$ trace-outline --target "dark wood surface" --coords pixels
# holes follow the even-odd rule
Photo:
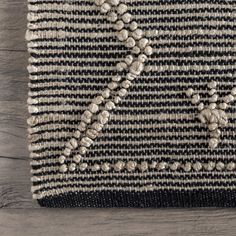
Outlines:
[[[70,209],[65,210],[53,209],[45,209],[39,208],[36,202],[31,200],[30,185],[30,168],[27,147],[27,130],[26,119],[28,115],[26,106],[28,77],[26,68],[28,55],[24,36],[27,22],[26,18],[27,10],[27,4],[26,0],[1,0],[0,3],[0,209],[0,236],[55,235],[104,235],[143,235],[147,236],[152,235],[173,235],[178,236],[207,235],[236,235],[236,210],[232,209],[114,209]]]

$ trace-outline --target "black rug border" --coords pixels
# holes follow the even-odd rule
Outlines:
[[[236,190],[193,190],[189,191],[163,190],[140,192],[118,191],[106,191],[84,192],[70,192],[62,194],[55,196],[46,197],[37,200],[41,207],[57,208],[89,207],[96,208],[128,207],[131,208],[174,208],[179,207],[183,208],[198,207],[236,207]]]

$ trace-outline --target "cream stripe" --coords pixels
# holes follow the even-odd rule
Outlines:
[[[152,160],[160,161],[164,158],[170,158],[173,162],[174,160],[181,161],[189,160],[189,156],[177,155],[163,154],[159,156],[160,157],[154,155],[144,156],[136,155],[131,159],[136,160],[144,159],[147,161],[154,161]],[[191,156],[191,160],[193,161],[201,159],[201,162],[207,162],[210,160],[215,161],[222,160],[229,161],[229,155],[215,155],[209,158],[209,155],[196,155],[198,154]],[[32,156],[31,166],[40,167],[41,165],[54,164],[58,165],[58,159],[57,159],[44,158],[43,156],[35,157]],[[110,162],[112,157],[108,156],[97,156],[95,157],[97,162],[101,161],[104,162]],[[130,156],[124,156],[116,155],[113,157],[115,162],[115,160],[121,160],[126,161],[130,160]],[[86,161],[94,161],[94,156],[90,157],[86,157]],[[168,172],[169,171],[165,171],[164,173]],[[70,158],[67,159],[70,160]]]
[[[172,57],[174,56],[167,57],[163,56],[165,57],[152,57],[152,64],[155,64],[157,61],[159,64],[160,60],[162,62],[166,61],[175,60],[186,61],[185,64],[189,63],[201,61],[206,62],[212,62],[219,63],[219,60],[226,61],[232,60],[236,60],[236,56],[229,56],[205,57],[200,56],[198,57]],[[78,62],[78,58],[62,57],[52,56],[54,57],[51,56],[47,57],[47,63],[59,63],[74,62]],[[83,58],[83,62],[98,62],[98,59],[102,59],[102,62],[110,62],[113,64],[119,62],[123,59],[122,57],[118,58],[111,59],[107,58],[101,58]],[[31,63],[37,63],[42,62],[40,63],[45,63],[45,58],[40,58],[31,56],[29,59],[30,64]]]
[[[158,146],[158,145],[162,144],[166,144],[170,145],[173,144],[177,145],[184,144],[189,145],[193,144],[197,144],[201,145],[207,143],[208,140],[202,140],[191,138],[191,140],[190,141],[189,137],[184,137],[187,139],[179,140],[149,140],[135,141],[129,142],[120,140],[119,142],[112,140],[109,141],[109,145],[120,145],[124,144],[129,145],[137,145],[148,144],[146,145],[154,144]],[[30,149],[36,150],[40,150],[47,147],[54,147],[58,146],[58,148],[63,147],[63,144],[65,144],[65,142],[55,141],[48,142],[50,141],[48,141],[44,143],[39,145],[37,145],[31,144]],[[227,144],[236,144],[236,140],[227,140]],[[107,141],[99,141],[99,145],[104,145],[108,143]]]
[[[38,88],[45,88],[49,87],[50,88],[53,86],[72,86],[85,86],[90,85],[90,91],[88,88],[85,92],[84,90],[80,91],[76,91],[68,89],[69,91],[68,95],[75,94],[81,95],[84,94],[96,95],[100,91],[98,90],[94,90],[92,86],[99,86],[103,87],[106,83],[101,83],[99,82],[100,78],[99,79],[98,77],[96,82],[83,82],[86,80],[80,81],[84,77],[80,77],[77,82],[59,81],[44,81],[41,83],[29,83],[29,87],[33,89]],[[168,89],[168,86],[173,86],[171,87],[178,86],[189,87],[190,83],[199,86],[202,85],[202,82],[191,83],[192,82],[173,82],[171,83],[162,81],[156,81],[152,83],[151,82],[143,84],[144,83],[136,83],[134,86],[141,89],[144,88],[152,88],[154,87],[160,90],[154,91],[156,90],[149,91],[143,90],[142,92],[138,91],[132,92],[132,91],[128,94],[137,95],[153,94],[160,95],[165,95],[166,91],[161,90],[164,86],[168,92],[170,94],[174,93],[175,94],[182,94],[186,92],[184,91],[173,91]],[[219,87],[223,85],[231,85],[232,87],[236,83],[232,81],[233,82],[227,82],[221,81]],[[49,90],[49,92],[56,92],[56,94],[64,94],[64,91],[55,88],[55,90]],[[201,93],[205,93],[207,89],[201,90],[203,89],[198,89],[197,92]],[[43,94],[42,92],[46,93],[44,90],[43,91],[31,92],[34,93],[38,93],[38,95]],[[229,92],[225,89],[221,89],[220,91],[221,93],[225,92]],[[156,80],[157,76],[152,78],[148,77],[149,81],[152,80],[150,79]],[[84,98],[84,99],[80,98],[81,101],[85,101],[88,99]],[[132,101],[132,99],[128,99],[125,101]],[[87,78],[91,78],[91,75],[87,77]],[[66,97],[62,98],[66,100]],[[48,98],[49,100],[54,98]],[[66,96],[68,94],[66,93],[65,93]],[[34,96],[33,94],[30,96]],[[47,98],[43,98],[41,99],[45,99]],[[61,98],[57,98],[55,99],[59,99]],[[158,76],[161,77],[162,79],[162,76]],[[134,99],[137,100],[137,98]],[[111,77],[110,75],[109,78]],[[48,95],[51,93],[47,94]]]
[[[177,179],[173,180],[169,178],[164,178],[166,179],[159,179],[139,180],[121,180],[123,179],[115,180],[105,180],[81,181],[78,180],[74,181],[69,181],[71,180],[56,182],[51,182],[44,184],[37,185],[32,187],[33,192],[44,189],[45,188],[50,188],[65,187],[71,185],[76,185],[74,186],[80,185],[83,187],[84,185],[95,185],[96,183],[96,188],[101,186],[101,184],[110,184],[116,187],[123,184],[128,184],[134,186],[138,184],[145,185],[158,184],[164,186],[162,185],[167,185],[172,186],[178,184],[201,184],[206,183],[212,186],[213,184],[218,183],[224,184],[225,183],[229,184],[236,181],[236,178],[225,179],[219,178],[213,178],[215,179],[210,178],[206,180],[202,179],[197,179],[191,180],[187,179],[183,180]],[[94,188],[94,186],[93,187],[91,186],[90,188]]]
[[[45,12],[41,12],[39,13],[35,12],[31,12],[28,14],[28,18],[29,22],[36,23],[35,21],[40,20],[44,20],[46,19],[50,21],[56,21],[61,18],[65,20],[65,21],[69,19],[69,20],[88,19],[92,21],[93,20],[104,19],[103,16],[99,15],[84,15],[82,14],[74,15],[62,13],[58,13],[54,12],[49,14]],[[216,12],[193,12],[188,16],[193,17],[223,17],[227,18],[231,20],[234,20],[236,13],[231,12],[225,13],[214,11]],[[184,12],[179,12],[178,14],[172,13],[174,14],[168,14],[168,13],[157,15],[159,14],[155,15],[151,14],[149,19],[158,19],[158,22],[163,19],[168,21],[175,20],[183,19],[183,16],[186,17],[186,13]],[[141,15],[137,15],[136,18],[139,19],[146,19],[147,15],[143,16]],[[91,23],[87,23],[85,24],[89,27],[98,23],[95,21]],[[107,21],[106,24],[110,24]],[[150,22],[150,24],[155,24],[151,22]],[[141,23],[140,25],[146,25]],[[179,22],[176,21],[177,25]]]
[[[146,33],[150,38],[150,36],[154,37],[161,36],[186,36],[184,37],[191,35],[207,35],[208,37],[211,36],[219,36],[228,35],[233,36],[236,34],[235,30],[231,30],[227,29],[223,30],[211,29],[203,30],[205,29],[195,29],[193,30],[150,30],[146,31]]]
[[[216,69],[221,70],[232,70],[236,69],[236,65],[189,65],[180,66],[170,65],[166,65],[162,66],[152,66],[152,72],[160,72],[167,71],[171,72],[187,71],[191,70],[196,71],[208,71]],[[87,66],[86,68],[82,66],[67,65],[67,66],[52,65],[48,66],[47,65],[43,66],[38,66],[31,72],[38,72],[36,73],[43,72],[52,72],[57,74],[58,73],[67,71],[73,71],[77,70],[82,72],[84,70],[93,70],[100,71],[104,70],[109,71],[113,71],[115,70],[115,66],[105,67],[107,66],[102,67],[98,67],[92,66],[93,67]],[[170,51],[172,51],[171,48]]]
[[[66,21],[64,22],[60,22],[58,23],[54,18],[53,21],[48,21],[37,23],[39,22],[29,23],[28,24],[28,29],[35,30],[43,29],[47,29],[50,30],[50,28],[61,29],[65,30],[65,28],[70,28],[70,30],[85,29],[94,29],[95,32],[97,28],[96,24],[75,23]],[[196,20],[191,20],[193,21],[183,22],[170,22],[172,21],[166,22],[158,22],[158,27],[164,27],[168,26],[169,27],[173,26],[177,27],[192,26],[203,26],[201,27],[208,26],[212,26],[217,27],[222,26],[227,27],[236,25],[234,21],[230,22],[225,20],[217,21],[212,20],[208,21],[202,20],[204,21]],[[102,24],[100,25],[100,29],[107,29],[112,28],[112,24],[106,23],[107,24]],[[154,23],[151,22],[147,25],[150,27],[157,26],[157,23],[153,22]],[[146,25],[146,23],[144,23],[139,25],[144,28]]]
[[[190,42],[210,43],[219,43],[217,44],[224,43],[234,43],[235,45],[236,41],[232,38],[206,38],[196,39],[188,38],[184,39],[178,38],[174,40],[172,39],[152,40],[152,44],[157,44],[161,45],[169,43],[182,43],[183,45]],[[71,46],[76,47],[81,46],[81,43],[74,42],[72,43],[68,41],[59,42],[49,41],[41,41],[37,42],[29,42],[28,45],[29,48],[41,47],[45,46],[47,47],[49,46],[56,47]],[[108,45],[109,46],[115,46],[119,45],[119,43],[115,41],[114,42],[108,41],[106,42],[83,42],[84,47],[85,46],[104,46],[104,44]],[[152,55],[152,58],[155,58],[155,55]],[[82,59],[86,60],[86,57]],[[105,60],[108,58],[102,58]],[[42,49],[37,49],[40,50]]]
[[[32,104],[42,103],[43,104],[55,102],[58,102],[62,104],[64,103],[65,104],[69,102],[85,102],[90,101],[89,98],[81,98],[79,97],[83,94],[79,94],[81,95],[76,98],[62,97],[39,97],[34,99],[34,101],[32,101]],[[183,99],[175,99],[173,95],[184,95],[182,91],[175,91],[177,92],[171,91],[169,92],[169,96],[173,96],[173,98],[170,98],[160,97],[162,103],[166,101],[167,102],[172,101],[176,101],[183,102],[187,100]],[[159,96],[163,95],[163,93],[153,93],[149,92],[151,93],[140,93],[141,97],[151,95],[153,96],[152,99],[145,99],[146,104],[148,102],[153,103],[153,99],[156,99],[154,95]],[[144,100],[139,97],[139,99],[136,95],[134,98],[125,100],[128,102],[133,102],[142,104]],[[186,106],[178,105],[178,108],[185,108],[186,110]],[[207,101],[207,98],[202,99],[202,101]],[[159,108],[159,106],[155,106],[155,108]],[[222,93],[223,93],[223,91],[219,91]],[[41,87],[44,88],[44,86]],[[135,94],[138,95],[138,93]],[[82,106],[79,107],[82,108]],[[146,108],[146,106],[143,107]],[[172,108],[175,109],[175,107]],[[163,107],[162,105],[161,108]]]
[[[47,196],[52,196],[70,192],[84,192],[105,191],[129,191],[142,192],[158,190],[179,190],[177,191],[184,190],[184,191],[191,190],[211,190],[209,189],[216,190],[223,190],[221,189],[228,190],[235,190],[236,186],[225,186],[227,187],[219,186],[212,186],[208,185],[210,186],[205,186],[197,187],[199,186],[189,187],[184,186],[186,187],[165,186],[156,186],[132,187],[99,187],[89,188],[81,187],[83,188],[75,187],[69,187],[58,189],[56,189],[45,191],[39,194],[34,194],[33,197],[37,199],[40,199]]]
[[[60,99],[64,99],[65,102],[67,98],[66,95],[73,95],[76,97],[77,101],[87,101],[87,99],[86,98],[82,98],[82,95],[97,95],[98,91],[92,90],[92,86],[90,90],[84,91],[79,90],[79,88],[81,86],[89,85],[93,86],[97,85],[102,87],[103,84],[95,83],[80,83],[76,85],[79,87],[77,91],[71,89],[65,90],[56,89],[52,90],[48,90],[47,93],[45,90],[37,91],[30,91],[29,94],[30,97],[34,97],[36,96],[38,97],[33,99],[37,100],[40,99],[44,99],[50,101],[51,97],[39,97],[42,96],[46,95],[48,96],[52,95],[56,95],[55,98],[58,102]],[[145,88],[145,89],[149,88],[153,88],[159,89],[156,94],[154,90],[148,91],[136,92],[132,92],[129,94],[135,96],[135,98],[126,99],[126,101],[131,102],[135,100],[136,101],[141,100],[136,98],[139,96],[143,96],[147,95],[152,94],[159,96],[164,95],[165,92],[166,94],[166,89],[171,95],[172,93],[173,92],[169,89],[168,91],[168,85],[172,87],[175,86],[182,86],[187,88],[188,87],[190,83],[188,82],[185,83],[183,82],[179,83],[160,83],[160,86],[156,83],[150,83],[145,85],[141,84],[135,84],[134,86],[140,89]],[[31,87],[32,89],[39,88],[46,88],[49,86],[45,86],[44,87],[45,83],[39,84],[41,85],[35,86],[35,85]],[[221,86],[224,85],[233,85],[235,84],[230,82],[226,82],[221,84]],[[176,91],[176,94],[182,94],[185,92],[183,91]],[[220,93],[228,92],[228,91],[221,89]],[[201,90],[196,90],[196,91],[205,93],[207,91]],[[51,85],[52,83],[55,87],[55,82],[51,82]],[[195,86],[200,84],[198,83],[194,83]],[[166,100],[163,96],[162,101]],[[184,99],[180,101],[186,101],[188,100]],[[58,97],[63,94],[63,97]],[[161,92],[164,88],[166,88],[165,90]],[[65,84],[61,84],[62,87]],[[155,77],[156,79],[160,77]],[[173,100],[174,98],[170,99]]]
[[[49,174],[38,176],[36,177],[40,179],[41,180],[35,180],[35,182],[40,181],[54,181],[52,180],[58,181],[72,179],[76,178],[81,179],[94,178],[92,179],[105,178],[115,178],[126,177],[128,181],[129,177],[142,178],[139,173],[135,172],[129,173],[131,172],[124,172],[102,173],[104,172],[98,173],[85,173],[87,174],[79,173],[79,174],[69,172],[66,174]],[[236,173],[235,171],[214,171],[208,172],[204,171],[194,172],[187,172],[159,171],[154,171],[150,172],[145,172],[141,174],[146,178],[148,178],[152,179],[157,176],[161,178],[165,176],[170,175],[174,177],[175,179],[178,178],[184,177],[189,178],[196,178],[203,175],[209,174],[213,176],[217,176],[218,179],[220,175],[221,176],[225,177],[230,177],[231,175],[235,175]]]
[[[152,79],[156,82],[157,78],[174,78],[176,81],[177,77],[178,79],[189,78],[195,78],[195,79],[199,78],[199,75],[194,74],[190,75],[183,74],[175,75],[163,75],[149,74],[148,77],[149,80],[153,80]],[[51,74],[49,75],[30,75],[30,80],[35,80],[33,81],[40,80],[44,80],[46,81],[50,79],[64,79],[68,76],[64,75],[57,75]],[[218,73],[212,74],[208,74],[204,77],[211,78],[219,78],[217,79],[224,77],[232,77],[232,79],[234,75],[231,73],[222,71],[221,74],[216,74]],[[112,76],[106,75],[94,75],[96,74],[92,75],[92,78],[100,80],[98,79],[102,78],[109,78]],[[81,74],[81,75],[74,76],[75,79],[82,78],[91,78],[91,76],[90,74],[86,75]],[[234,82],[235,81],[229,82],[221,80],[220,85],[228,85]],[[188,86],[189,84],[189,82],[182,82],[181,80],[181,83],[170,83],[174,85],[179,85],[179,84]],[[168,85],[169,84],[168,82],[164,83],[160,80],[155,84],[159,84],[159,83]],[[200,85],[200,82],[194,82],[195,85]],[[140,79],[142,79],[146,78],[146,76],[140,76]],[[141,86],[138,82],[135,86]],[[81,83],[79,84],[89,84],[87,83],[79,82]],[[64,91],[66,95],[66,93],[68,91]],[[69,91],[72,92],[74,91]]]
[[[176,123],[174,124],[167,121],[165,121],[165,124],[159,122],[166,119],[171,120],[177,120],[181,121],[182,119],[191,120],[195,117],[195,113],[187,114],[185,114],[185,113],[180,116],[179,114],[167,114],[169,115],[162,113],[164,114],[149,115],[151,114],[141,115],[131,115],[133,114],[127,115],[113,115],[112,118],[113,121],[133,121],[135,120],[141,123],[139,124],[135,124],[133,125],[128,123],[124,125],[127,128],[133,128],[142,126],[144,128],[148,128],[149,126],[149,125],[142,123],[148,120],[156,120],[155,124],[150,124],[150,128],[151,127],[152,127],[158,123],[159,127],[165,127],[169,125],[172,126],[172,125],[176,127],[189,127],[194,126],[200,122],[193,123],[195,122],[191,122],[190,124],[185,123],[181,124]],[[61,124],[57,124],[56,121],[75,121],[80,120],[80,116],[74,117],[73,114],[67,116],[72,118],[69,118],[68,119],[66,115],[62,115],[56,114],[50,113],[52,114],[45,114],[41,120],[46,122],[51,121],[56,122],[53,124],[51,124],[52,128],[54,124],[55,129],[60,128],[58,127],[62,125]],[[114,124],[114,125],[109,124],[108,127],[111,128],[116,128],[120,127],[120,123],[119,125]],[[63,124],[66,127],[73,127],[77,124],[70,123],[72,124]],[[232,114],[231,118],[236,118],[236,114]],[[51,118],[47,118],[45,119],[43,118],[48,116],[46,115],[51,116]],[[38,129],[40,128],[38,127],[34,127]],[[46,126],[51,127],[47,124]]]
[[[138,111],[143,111],[143,113],[146,111],[157,111],[161,110],[166,109],[174,111],[174,110],[187,109],[186,106],[182,106],[173,104],[172,106],[168,106],[169,104],[166,106],[154,106],[146,107],[148,106],[143,106],[142,107],[140,103],[138,107],[136,102],[133,107],[129,106],[130,107],[121,107],[121,106],[116,108],[117,111]],[[51,105],[44,106],[40,106],[38,105],[33,107],[37,107],[38,111],[38,112],[35,113],[44,112],[56,112],[69,111],[80,112],[84,110],[86,106],[70,105],[68,105],[64,104],[55,106],[55,104],[51,104]],[[178,101],[182,102],[186,101],[187,103],[187,99],[175,99],[177,100],[172,99],[172,101],[173,102],[178,102]],[[182,118],[182,116],[186,116],[186,114],[184,113],[178,113],[178,120]],[[162,100],[163,103],[166,100]],[[171,100],[167,100],[170,102]],[[129,115],[130,114],[126,115],[129,116]]]
[[[157,121],[160,128],[163,125],[165,125],[162,127],[166,127],[166,125],[173,125],[177,127],[185,127],[185,125],[192,125],[194,126],[200,122],[194,123],[194,121],[193,121],[189,124],[184,123],[182,124],[178,124],[177,121],[174,125],[173,123],[169,123],[167,120],[192,120],[195,118],[196,113],[194,111],[188,114],[185,113],[181,114],[169,114],[165,113],[157,114],[149,114],[131,115],[133,114],[125,115],[117,115],[113,114],[112,116],[112,120],[115,121],[132,121],[136,120],[136,121],[140,122],[140,125],[138,124],[125,124],[125,127],[129,128],[133,128],[138,127],[141,125],[143,128],[153,127],[153,125],[157,125]],[[76,121],[80,119],[80,115],[76,116],[74,114],[68,115],[64,114],[60,114],[48,113],[50,114],[37,115],[33,117],[37,117],[39,123],[40,122],[48,122],[53,121],[55,126],[57,121]],[[150,127],[148,124],[142,123],[146,121],[151,119],[156,120],[155,124],[150,124]],[[116,128],[120,126],[120,123],[119,125],[113,124],[114,125],[109,124],[108,128]],[[232,119],[236,119],[236,113],[230,113],[229,116]],[[64,124],[67,127],[74,127],[74,123]],[[163,121],[164,119],[165,123],[165,124],[158,123],[160,122],[158,121]],[[228,125],[230,126],[230,122]],[[57,128],[57,126],[54,127]]]
[[[209,52],[211,49],[211,51],[220,52],[236,52],[236,47],[231,45],[227,47],[228,46],[199,46],[191,47],[184,45],[181,47],[176,47],[175,45],[169,46],[164,46],[157,49],[153,48],[155,53],[174,52],[195,52],[204,51]],[[75,53],[73,54],[80,53],[88,53],[88,49],[84,49],[76,50],[72,48],[71,50],[67,49],[68,50],[62,49],[52,49],[54,50],[49,49],[45,50],[35,49],[30,48],[28,52],[33,53],[40,55],[47,55],[52,56],[53,54],[68,53]],[[102,48],[100,49],[92,50],[89,50],[89,53],[93,53],[97,55],[98,51],[100,53],[104,53],[104,49]],[[125,52],[122,50],[117,51],[113,50],[106,50],[106,53],[112,53],[116,52],[123,53]]]
[[[233,36],[236,35],[236,32],[233,30],[214,30],[210,29],[206,30],[198,29],[196,30],[150,30],[146,31],[146,35],[149,37],[166,36],[184,36],[196,34],[209,36],[209,35],[213,36],[218,35],[218,36],[229,35]],[[76,32],[69,32],[65,30],[59,30],[37,31],[33,32],[35,31],[28,30],[26,36],[27,36],[27,40],[44,39],[53,39],[57,38],[60,39],[64,39],[67,37],[71,37],[78,38],[78,33]],[[81,36],[88,38],[95,39],[93,38],[100,39],[105,38],[114,37],[114,32],[99,33],[91,32],[93,33],[83,33]]]
[[[188,10],[196,9],[198,10],[201,8],[216,9],[216,13],[218,9],[227,9],[231,10],[236,8],[231,4],[227,4],[219,3],[221,4],[214,3],[208,4],[210,3],[202,4],[198,3],[184,4],[175,3],[171,4],[167,4],[163,5],[155,4],[149,5],[135,6],[129,5],[129,10],[131,11],[136,10],[142,10],[145,8],[146,11],[155,10],[175,10],[179,9]],[[45,10],[55,10],[59,11],[59,10],[68,12],[77,10],[84,11],[92,11],[97,10],[97,9],[95,5],[88,5],[76,4],[70,3],[72,4],[64,3],[42,3],[44,4],[39,4],[33,5],[29,4],[28,7],[30,11]],[[93,15],[87,13],[88,16]],[[134,4],[139,1],[137,1],[131,3],[135,3]],[[142,0],[139,2],[143,3]],[[151,15],[153,14],[148,14]]]

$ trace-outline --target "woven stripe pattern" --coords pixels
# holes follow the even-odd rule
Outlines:
[[[235,138],[236,118],[236,101],[234,101],[234,89],[236,85],[236,1],[216,0],[126,0],[120,1],[128,7],[128,11],[148,39],[153,51],[147,58],[143,71],[132,83],[127,93],[111,112],[111,116],[82,159],[73,171],[68,170],[64,174],[60,170],[61,164],[59,158],[62,154],[66,143],[74,136],[83,114],[93,99],[106,88],[112,77],[118,74],[125,76],[124,72],[117,72],[117,63],[122,62],[131,50],[117,39],[114,23],[110,22],[93,0],[29,0],[28,29],[26,36],[30,55],[28,68],[30,76],[28,105],[30,116],[28,120],[29,145],[32,171],[32,194],[42,205],[54,207],[94,206],[182,206],[187,201],[189,206],[198,205],[225,205],[211,202],[226,198],[235,198],[232,192],[236,190],[236,142]],[[227,106],[222,114],[225,124],[220,126],[220,117],[217,121],[208,121],[206,117],[198,118],[204,108],[198,108],[202,102],[206,106],[213,103]],[[65,163],[69,165],[73,160],[73,155],[80,155],[79,147],[74,149],[72,156],[67,157]],[[208,201],[204,204],[204,199],[196,196],[206,193]],[[117,163],[122,163],[123,168],[117,169]],[[191,203],[190,194],[196,203]],[[216,131],[220,132],[218,140]],[[215,123],[219,129],[214,129]]]

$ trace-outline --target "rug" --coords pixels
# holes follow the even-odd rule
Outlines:
[[[28,0],[28,27],[26,38],[28,42],[29,62],[29,81],[28,109],[30,115],[27,121],[32,178],[32,194],[42,207],[206,207],[213,206],[236,207],[236,21],[236,2],[224,0],[50,0]]]

